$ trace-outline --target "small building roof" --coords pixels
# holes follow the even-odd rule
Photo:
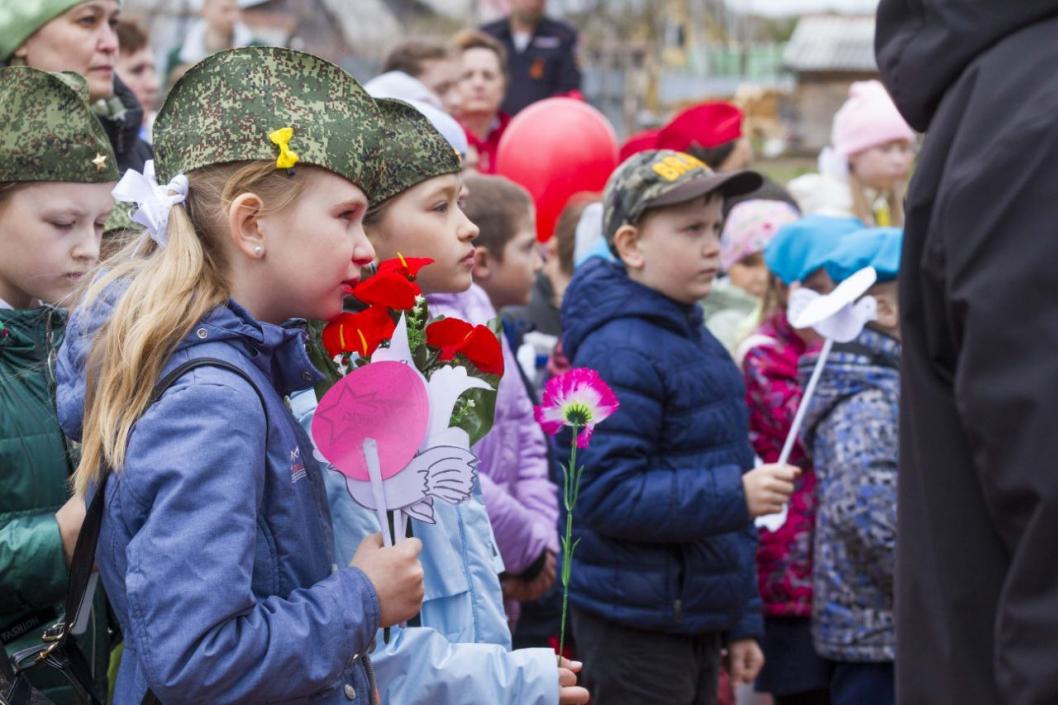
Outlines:
[[[798,73],[811,72],[878,72],[874,52],[875,16],[816,15],[803,17],[798,23],[792,36],[783,53],[783,66]]]

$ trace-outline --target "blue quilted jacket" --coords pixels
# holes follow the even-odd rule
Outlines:
[[[866,328],[853,343],[835,346],[807,412],[803,434],[804,446],[812,457],[817,478],[818,504],[815,535],[813,628],[816,650],[822,656],[833,660],[881,662],[894,660],[896,639],[893,618],[897,471],[900,344],[896,340]],[[806,379],[818,356],[803,356],[799,372]]]
[[[761,635],[762,621],[755,571],[756,533],[749,518],[741,475],[753,465],[741,374],[722,345],[704,328],[700,308],[681,304],[630,280],[621,264],[594,259],[579,268],[565,296],[562,313],[565,349],[574,366],[596,368],[622,402],[619,411],[597,427],[590,448],[577,456],[586,469],[575,517],[575,536],[581,540],[573,559],[570,599],[578,607],[614,621],[652,631],[686,634],[722,631],[729,640]],[[559,436],[556,446],[560,461],[568,461],[568,437]]]

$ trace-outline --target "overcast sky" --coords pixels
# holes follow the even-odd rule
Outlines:
[[[741,11],[776,16],[828,11],[873,13],[877,9],[878,0],[725,0],[731,8]]]

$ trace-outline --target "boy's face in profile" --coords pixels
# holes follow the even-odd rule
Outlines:
[[[536,235],[535,222],[532,213],[528,213],[522,222],[521,226],[504,246],[502,259],[494,257],[485,247],[477,247],[478,255],[474,271],[474,281],[486,291],[494,307],[498,310],[507,306],[528,305],[536,275],[543,267]]]
[[[629,272],[630,278],[681,303],[692,304],[707,296],[719,271],[720,240],[723,198],[714,192],[684,203],[653,209],[644,214],[637,226],[625,226],[615,235],[615,244]]]

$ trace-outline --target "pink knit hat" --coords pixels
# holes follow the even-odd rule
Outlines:
[[[916,135],[900,114],[884,86],[877,80],[852,83],[849,90],[849,98],[835,114],[832,131],[831,145],[838,156],[844,159],[861,151],[895,140],[913,141]]]
[[[757,199],[753,199],[737,203],[729,214],[722,231],[720,259],[721,269],[726,272],[735,264],[747,256],[763,251],[782,226],[798,220],[800,216],[796,209],[789,204],[781,201]]]

